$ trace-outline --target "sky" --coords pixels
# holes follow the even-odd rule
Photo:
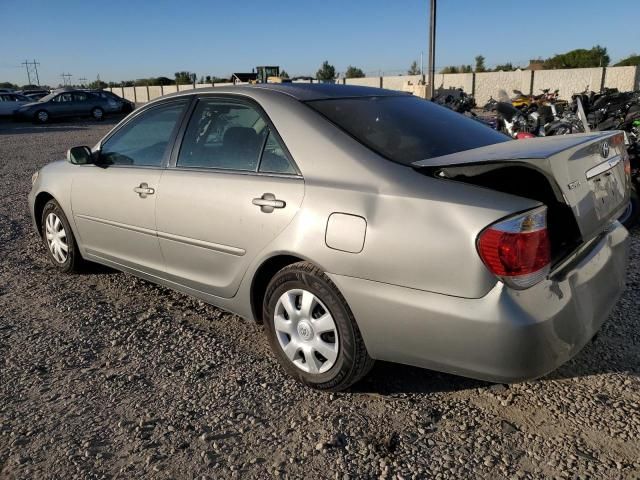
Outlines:
[[[233,72],[246,72],[258,65],[279,65],[291,75],[313,75],[325,59],[342,72],[351,64],[371,75],[405,73],[413,59],[419,62],[422,51],[426,69],[429,0],[208,0],[171,1],[113,0],[106,2],[70,0],[0,0],[5,15],[0,30],[0,82],[28,83],[23,61],[38,60],[41,84],[57,85],[62,82],[61,73],[70,73],[73,84],[83,77],[91,80],[117,81],[163,75],[172,78],[176,71],[187,70],[197,74],[227,77]],[[485,55],[487,66],[509,62],[525,66],[530,58],[547,57],[576,48],[589,48],[597,44],[607,47],[613,62],[640,51],[640,3],[636,0],[519,0],[438,0],[436,69],[448,65],[473,64],[475,55]]]

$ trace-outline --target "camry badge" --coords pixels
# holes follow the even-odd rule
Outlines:
[[[570,190],[576,189],[580,184],[580,181],[575,181],[568,184],[569,191]]]

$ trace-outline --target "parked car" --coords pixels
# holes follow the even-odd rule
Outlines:
[[[38,101],[50,93],[43,92],[39,92],[37,93],[26,93],[25,96],[29,98],[32,102]]]
[[[112,106],[114,112],[125,113],[131,113],[135,108],[135,103],[129,100],[123,98],[109,91],[105,90],[87,90],[109,101]]]
[[[34,174],[28,201],[36,231],[40,234],[51,262],[61,273],[76,271],[86,261],[101,263],[186,293],[263,325],[274,354],[289,374],[313,388],[344,390],[367,373],[376,358],[493,381],[509,382],[543,376],[574,356],[599,330],[624,288],[629,234],[616,219],[629,201],[628,163],[622,133],[611,132],[515,141],[481,123],[411,95],[379,89],[325,84],[269,84],[184,91],[146,104],[118,124],[94,147],[71,147],[65,161],[51,163]]]
[[[89,92],[78,90],[64,90],[60,91],[55,91],[36,102],[29,103],[17,109],[14,115],[19,119],[32,120],[38,123],[47,123],[53,118],[57,118],[79,116],[89,116],[96,120],[102,120],[107,112],[112,111],[113,107],[107,100]]]
[[[32,101],[30,99],[22,95],[15,93],[0,93],[0,116],[9,116],[13,115],[16,110],[22,106]]]

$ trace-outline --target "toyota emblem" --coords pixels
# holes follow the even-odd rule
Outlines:
[[[606,142],[606,141],[602,143],[601,148],[601,155],[603,158],[607,158],[609,155],[609,147],[610,149],[608,142]]]

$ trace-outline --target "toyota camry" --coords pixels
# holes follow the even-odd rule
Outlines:
[[[130,114],[96,145],[70,148],[66,161],[52,162],[33,175],[29,204],[34,223],[53,265],[61,274],[78,270],[86,262],[100,263],[186,293],[261,324],[276,358],[289,374],[313,388],[343,390],[364,376],[377,358],[492,381],[511,382],[543,376],[574,356],[596,334],[624,289],[629,234],[617,219],[629,201],[629,164],[621,132],[606,132],[514,141],[476,121],[409,94],[356,86],[276,84],[200,89],[161,97]]]

